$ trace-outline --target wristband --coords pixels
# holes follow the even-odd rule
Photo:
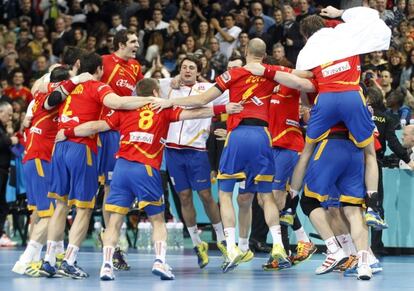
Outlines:
[[[226,113],[226,105],[214,105],[213,108],[214,115],[218,115],[224,113]]]
[[[266,67],[263,75],[266,79],[273,80],[274,80],[275,76],[277,72],[278,71],[274,69],[269,67]]]
[[[64,133],[64,134],[67,138],[74,137],[75,137],[74,128],[68,128],[66,129],[65,129],[63,133]]]

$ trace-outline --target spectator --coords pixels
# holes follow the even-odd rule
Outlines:
[[[168,22],[163,21],[163,17],[162,10],[160,9],[154,9],[152,18],[154,22],[155,25],[153,29],[156,30],[163,30],[168,28],[169,24]]]
[[[282,41],[283,33],[283,14],[281,9],[280,8],[276,8],[273,13],[273,17],[275,22],[275,24],[270,27],[268,31],[268,32],[272,38],[274,44],[275,43],[280,42]]]
[[[298,3],[299,1],[300,14],[296,16],[296,20],[298,23],[302,22],[300,21],[310,15],[315,14],[315,8],[309,4],[309,0],[299,0]]]
[[[229,13],[224,15],[224,28],[221,28],[219,22],[216,18],[211,19],[210,24],[217,32],[215,36],[218,39],[220,47],[220,51],[229,59],[232,54],[233,50],[236,45],[238,37],[241,31],[241,28],[235,25],[235,17]]]
[[[186,39],[185,44],[182,45],[182,49],[188,54],[194,54],[196,51],[196,44],[194,36],[190,35],[186,37]]]
[[[254,17],[253,22],[255,29],[253,33],[249,34],[249,39],[258,38],[262,39],[265,42],[268,55],[271,52],[272,48],[272,39],[271,35],[266,32],[265,33],[264,25],[264,21],[262,17],[258,16],[259,17]]]
[[[384,71],[380,72],[380,82],[381,90],[383,93],[384,98],[385,98],[386,100],[393,90],[392,86],[391,85],[393,81],[393,79],[390,72],[386,70],[382,70]]]
[[[262,3],[258,1],[255,1],[251,3],[250,8],[252,16],[250,20],[252,23],[255,17],[262,17],[264,22],[264,31],[267,32],[270,27],[275,24],[275,20],[271,17],[264,14],[263,11],[263,7]],[[249,30],[249,34],[257,32],[256,31],[256,27],[252,26],[251,26]]]
[[[215,37],[211,37],[209,43],[212,56],[211,55],[210,63],[211,67],[216,71],[218,75],[222,74],[226,69],[227,64],[227,60],[226,56],[222,53],[220,51],[219,41]]]
[[[411,165],[409,165],[403,161],[400,161],[400,169],[413,169],[414,161],[414,125],[409,125],[404,128],[403,135],[403,145],[410,153]]]
[[[380,71],[385,70],[387,66],[387,60],[384,59],[384,55],[383,51],[378,51],[370,53],[370,64],[373,68],[373,70],[377,72]]]
[[[246,32],[241,32],[239,35],[237,46],[237,51],[238,51],[240,56],[243,57],[245,57],[246,50],[248,43],[250,39],[248,33]]]
[[[18,68],[19,68],[19,64],[17,62],[18,56],[16,52],[14,51],[9,53],[4,57],[3,63],[3,67],[0,70],[0,77],[1,79],[10,80],[12,71]]]
[[[393,27],[394,25],[394,13],[391,11],[386,9],[386,0],[376,0],[376,9],[379,13],[380,17],[388,26]]]
[[[296,64],[296,60],[298,55],[304,44],[304,41],[299,29],[299,24],[295,20],[295,15],[293,9],[290,5],[285,5],[283,10],[284,14],[284,31],[283,35],[282,44],[285,49],[286,57],[292,64]]]
[[[4,89],[4,94],[11,98],[12,99],[21,98],[25,100],[27,106],[29,104],[32,99],[32,95],[30,89],[24,86],[24,78],[23,71],[19,69],[15,69],[11,74],[12,79],[11,86],[8,87]]]
[[[408,53],[406,61],[405,66],[402,70],[400,80],[400,86],[402,87],[406,87],[409,82],[413,71],[414,61],[414,48]]]
[[[289,62],[286,58],[285,55],[285,51],[283,45],[279,44],[281,43],[277,43],[273,45],[272,56],[276,61],[276,62],[280,63],[284,63]],[[292,66],[293,65],[289,66],[292,67]]]
[[[203,55],[200,57],[200,61],[202,66],[198,80],[200,82],[206,82],[210,83],[214,82],[214,81],[217,76],[217,74],[215,70],[210,65],[210,63],[205,55]]]
[[[389,54],[388,61],[388,70],[391,74],[393,80],[391,85],[393,89],[397,88],[399,85],[402,71],[405,64],[405,58],[403,54],[399,51],[392,50]]]
[[[122,19],[120,14],[118,13],[116,13],[112,15],[111,20],[112,24],[112,28],[108,32],[115,35],[118,31],[126,29],[126,28],[122,23]]]
[[[28,43],[28,47],[30,47],[32,51],[33,57],[35,58],[43,54],[44,52],[44,44],[48,42],[48,40],[46,37],[46,31],[44,26],[42,25],[38,25],[34,27],[34,39]]]
[[[198,49],[203,48],[207,48],[210,37],[212,37],[212,33],[210,29],[210,27],[207,21],[201,21],[198,27],[198,32],[196,38],[196,48]]]
[[[49,65],[47,57],[43,55],[42,55],[38,57],[37,58],[35,62],[33,62],[32,70],[33,74],[32,75],[32,79],[36,80],[38,79],[48,72],[48,69]]]
[[[391,92],[391,93],[386,100],[387,111],[386,112],[396,120],[394,121],[400,122],[401,126],[405,126],[406,124],[410,124],[411,114],[411,110],[408,106],[404,105],[405,97],[405,90],[404,93],[401,89],[397,89],[397,90]]]
[[[33,25],[40,25],[41,23],[41,19],[38,15],[35,10],[32,6],[32,1],[30,0],[22,0],[20,3],[20,7],[19,16],[25,16],[30,18]]]
[[[164,20],[168,22],[174,19],[175,19],[176,15],[177,15],[178,9],[175,3],[171,3],[171,1],[169,0],[161,0],[162,9],[164,18]]]

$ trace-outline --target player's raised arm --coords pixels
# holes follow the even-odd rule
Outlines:
[[[237,103],[229,103],[225,105],[217,105],[194,109],[189,109],[183,110],[180,116],[179,120],[197,119],[202,118],[206,118],[210,117],[224,113],[233,114],[239,113],[243,110],[243,106],[241,104]]]
[[[106,121],[102,120],[98,120],[96,121],[90,121],[79,125],[73,128],[63,129],[59,130],[56,136],[56,137],[55,141],[58,142],[66,140],[66,138],[71,137],[86,137],[97,133],[100,132],[106,131],[110,129],[110,127]]]

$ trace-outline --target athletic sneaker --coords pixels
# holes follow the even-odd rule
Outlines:
[[[344,263],[348,258],[345,254],[341,247],[338,251],[333,254],[329,253],[326,258],[322,265],[316,269],[315,273],[318,275],[325,274],[331,272],[336,266]]]
[[[317,251],[317,247],[311,242],[298,241],[297,248],[296,247],[297,253],[293,258],[293,264],[297,264],[306,260],[310,259],[313,254]]]
[[[289,268],[292,266],[292,262],[290,261],[289,257],[286,253],[285,249],[279,244],[274,244],[276,245],[273,245],[272,251],[268,260],[266,264],[262,265],[263,269],[267,271],[272,270],[277,270]]]
[[[352,270],[350,269],[356,268],[356,267],[358,263],[358,257],[354,255],[350,255],[346,261],[342,264],[335,267],[335,270],[342,272],[346,272],[348,270]]]
[[[250,261],[254,258],[254,254],[249,248],[246,252],[242,252],[243,254],[243,255],[240,260],[240,263],[245,263]]]
[[[294,222],[294,220],[295,214],[290,210],[285,210],[280,212],[280,217],[279,217],[281,225],[292,226]]]
[[[152,271],[153,274],[160,277],[162,281],[163,280],[173,280],[175,279],[175,275],[172,273],[172,269],[167,263],[163,263],[161,260],[157,259],[156,259],[153,264]]]
[[[198,264],[200,268],[204,268],[209,262],[208,251],[208,245],[206,242],[202,241],[201,244],[200,244],[193,248],[197,256],[198,260]]]
[[[0,247],[15,247],[17,244],[18,243],[13,241],[5,234],[3,234],[0,238]]]
[[[347,269],[344,272],[344,276],[347,277],[356,277],[358,276],[357,265],[354,266],[354,267]],[[380,263],[379,262],[377,263],[371,264],[370,266],[372,274],[375,274],[381,272],[383,269]]]
[[[113,256],[113,268],[116,270],[129,270],[130,268],[130,266],[126,260],[126,254],[118,247],[116,247]]]
[[[237,246],[235,246],[227,252],[227,261],[225,265],[223,267],[223,273],[225,273],[235,268],[240,262],[244,254]]]
[[[226,242],[224,239],[224,241],[218,242],[216,244],[218,248],[222,254],[222,255],[225,261],[227,257],[227,253]]]
[[[383,271],[383,269],[382,265],[379,261],[377,262],[376,262],[372,264],[370,264],[370,267],[372,271],[372,274],[375,274]]]
[[[112,266],[110,264],[106,263],[101,267],[100,274],[100,280],[105,281],[110,281],[115,279],[115,278]]]
[[[83,270],[83,269],[76,265],[76,263],[73,265],[69,265],[66,260],[64,260],[61,265],[57,272],[59,274],[66,277],[70,277],[74,279],[84,279],[90,276]]]
[[[47,277],[47,278],[58,277],[62,277],[61,275],[57,273],[57,269],[56,267],[51,265],[50,262],[46,261],[42,261],[39,271],[40,276]]]
[[[40,275],[39,271],[42,264],[42,261],[26,263],[22,263],[20,260],[16,262],[12,270],[14,272],[21,275],[25,274],[26,275],[33,277],[40,277]]]
[[[61,265],[65,257],[65,252],[61,253],[56,255],[56,268],[59,268]]]
[[[369,265],[367,264],[363,264],[357,267],[357,278],[360,280],[370,280],[372,277],[372,271]]]
[[[387,223],[383,220],[377,212],[373,211],[367,211],[365,214],[366,223],[367,225],[372,227],[377,230],[383,230],[388,228],[388,227]]]

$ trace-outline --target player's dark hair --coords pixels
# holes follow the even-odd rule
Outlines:
[[[191,55],[187,55],[181,62],[179,67],[181,71],[182,63],[187,60],[196,64],[197,68],[197,71],[198,73],[201,72],[202,68],[202,64],[199,58],[196,57]]]
[[[50,76],[50,82],[52,82],[54,83],[69,79],[70,75],[69,74],[69,70],[67,66],[60,66],[53,69]]]
[[[91,53],[83,54],[80,60],[80,68],[78,74],[82,73],[87,72],[91,74],[95,74],[98,68],[102,66],[102,57],[96,53]]]
[[[159,89],[159,81],[153,78],[144,78],[137,83],[136,87],[136,91],[138,96],[152,96],[154,95],[153,91]]]
[[[73,46],[66,46],[63,53],[62,58],[62,63],[71,67],[76,63],[76,61],[80,59],[84,52],[85,51],[81,49]]]
[[[325,24],[323,18],[317,15],[310,15],[312,16],[308,16],[301,21],[300,26],[300,31],[302,35],[306,38],[308,38],[321,29],[325,27]]]
[[[116,51],[119,50],[120,46],[120,44],[126,45],[126,44],[128,40],[128,35],[131,35],[136,33],[130,30],[123,29],[123,30],[118,31],[115,35],[113,39],[114,50]]]

